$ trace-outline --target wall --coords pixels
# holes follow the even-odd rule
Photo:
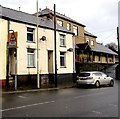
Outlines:
[[[7,29],[8,31],[8,27],[7,23],[8,25],[7,21],[0,19],[0,34],[1,32],[0,37],[0,54],[1,58],[0,59],[0,84],[1,84],[5,85],[6,73],[6,56],[7,58],[6,54],[6,50],[8,49],[6,49],[8,34]]]
[[[28,74],[36,78],[35,76],[37,72],[37,42],[36,33],[37,35],[36,27],[34,26],[29,25],[15,22],[10,21],[10,29],[15,30],[13,31],[18,32],[18,38],[17,36],[18,41],[17,42],[18,46],[17,51],[17,75],[19,75],[18,79],[23,79],[27,77]],[[57,62],[58,74],[63,74],[61,75],[68,74],[72,74],[73,72],[73,52],[66,51],[70,48],[73,48],[73,43],[72,34],[61,33],[57,32]],[[48,75],[49,74],[48,69],[48,51],[53,51],[53,71],[54,69],[54,34],[53,30],[45,29],[43,28],[39,28],[38,34],[39,40],[39,66],[40,74],[44,74]],[[0,39],[2,46],[0,46],[1,55],[2,55],[0,67],[2,67],[0,70],[0,80],[2,79],[6,79],[6,47],[7,37],[6,39],[7,34],[7,21],[3,20],[3,22],[1,23],[4,28],[3,30],[2,28],[2,39],[5,39],[4,41]],[[27,65],[27,48],[31,48],[35,49],[35,67],[32,68],[28,68]],[[27,27],[34,28],[35,30],[35,42],[29,43],[27,41]],[[65,68],[61,68],[60,65],[60,51],[65,51],[66,53],[66,66]],[[64,48],[60,47],[60,34],[65,34],[66,36],[66,47]],[[42,36],[46,36],[46,41],[42,41],[39,39],[43,37]],[[13,74],[14,76],[14,71]]]

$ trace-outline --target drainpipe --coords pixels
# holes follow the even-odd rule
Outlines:
[[[8,19],[8,35],[7,39],[6,52],[6,56],[7,54],[6,59],[7,57],[6,61],[7,65],[6,66],[6,86],[8,89],[9,85],[9,50],[8,45],[9,41],[8,43],[9,35],[10,25],[10,21]]]

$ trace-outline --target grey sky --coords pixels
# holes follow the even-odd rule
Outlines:
[[[116,27],[117,29],[118,23],[118,4],[119,0],[38,0],[39,4],[39,8],[43,9],[47,6],[49,8],[53,10],[53,7],[55,3],[56,5],[56,11],[69,17],[85,25],[86,25],[85,31],[86,30],[95,35],[98,37],[97,40],[99,42],[105,44],[112,42],[115,42],[117,45]],[[0,4],[6,7],[8,7],[14,9],[19,10],[19,7],[21,7],[21,11],[29,13],[31,13],[31,14],[36,12],[36,0],[0,0]]]

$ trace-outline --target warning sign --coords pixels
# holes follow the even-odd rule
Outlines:
[[[8,48],[17,48],[17,32],[12,32],[14,33],[9,33],[9,38],[8,43],[9,41]]]

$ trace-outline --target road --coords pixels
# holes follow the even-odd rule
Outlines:
[[[12,94],[4,94],[2,99],[3,105],[3,107],[1,111],[3,115],[3,117],[118,117],[118,81],[115,81],[115,86],[113,87],[105,87],[97,88],[99,89],[88,87],[90,88],[73,88],[65,89],[50,91],[43,92],[39,92]]]
[[[50,91],[46,91],[40,92],[41,91],[35,92],[23,93],[3,94],[0,98],[1,99],[2,97],[2,110],[0,110],[1,113],[2,111],[2,117],[118,117],[118,85],[120,81],[116,80],[115,79],[115,83],[114,87],[106,87],[96,88],[90,87],[84,88],[86,87],[78,88],[74,87],[74,88],[63,89]],[[107,73],[112,72],[110,73],[113,77],[114,72],[112,67]]]

